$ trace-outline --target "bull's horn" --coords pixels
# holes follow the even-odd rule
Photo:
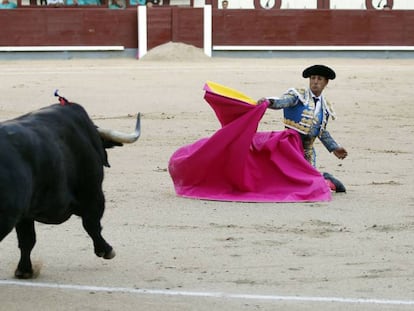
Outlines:
[[[133,133],[126,133],[110,129],[97,128],[97,129],[99,133],[102,138],[120,143],[132,143],[139,139],[140,133],[140,113],[138,113],[137,118],[135,130]]]

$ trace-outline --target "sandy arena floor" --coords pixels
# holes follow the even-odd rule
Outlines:
[[[108,151],[111,168],[105,170],[104,188],[107,201],[103,234],[114,247],[118,256],[108,262],[94,256],[90,240],[76,217],[59,226],[37,225],[38,240],[32,258],[40,274],[32,283],[15,282],[13,274],[19,255],[14,231],[0,243],[0,310],[221,310],[412,310],[414,306],[414,195],[413,191],[414,115],[412,98],[414,86],[414,60],[329,59],[255,59],[205,58],[195,50],[182,51],[172,48],[164,59],[155,53],[143,59],[35,61],[0,61],[0,119],[4,120],[56,102],[52,92],[58,88],[62,96],[84,105],[97,125],[131,132],[137,112],[142,113],[142,136],[137,143]],[[167,169],[168,158],[179,147],[212,134],[219,125],[212,110],[203,99],[203,83],[210,80],[235,88],[254,98],[281,94],[290,87],[306,87],[308,82],[300,76],[303,68],[316,63],[323,63],[336,69],[338,79],[331,81],[325,95],[335,103],[338,119],[329,123],[330,132],[350,153],[345,161],[338,160],[317,143],[319,169],[331,172],[343,181],[349,191],[345,194],[334,194],[330,203],[272,204],[218,202],[185,199],[176,196]],[[269,110],[262,121],[261,130],[282,130],[281,112]]]

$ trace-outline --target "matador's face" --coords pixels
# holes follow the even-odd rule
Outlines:
[[[321,96],[320,95],[328,83],[329,81],[328,79],[322,76],[316,75],[311,75],[309,79],[310,83],[309,86],[313,94],[317,96]]]

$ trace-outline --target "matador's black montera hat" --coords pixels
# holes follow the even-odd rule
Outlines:
[[[305,69],[302,74],[304,78],[308,78],[313,75],[317,75],[322,76],[326,78],[331,80],[335,79],[336,75],[334,71],[330,68],[324,65],[314,65]]]

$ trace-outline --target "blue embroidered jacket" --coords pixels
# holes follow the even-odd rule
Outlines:
[[[329,118],[335,119],[335,114],[332,105],[326,101],[324,97],[320,95],[321,105],[321,110],[319,114],[315,115],[315,105],[310,89],[298,89],[291,88],[281,97],[267,97],[270,103],[269,108],[274,109],[283,109],[284,115],[284,123],[286,127],[291,128],[306,136],[313,138],[318,137],[327,150],[331,152],[339,147],[326,128]]]

